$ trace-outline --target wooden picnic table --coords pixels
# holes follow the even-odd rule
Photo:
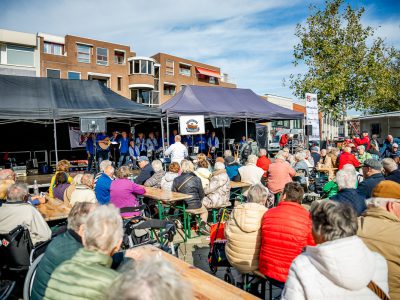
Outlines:
[[[258,299],[258,298],[232,285],[227,283],[220,279],[207,273],[202,270],[183,261],[153,246],[145,246],[143,249],[146,255],[150,255],[150,257],[159,257],[166,260],[173,266],[183,279],[188,281],[191,285],[194,299]]]
[[[145,197],[150,198],[154,200],[164,202],[164,203],[169,202],[174,202],[178,201],[187,200],[191,198],[192,197],[191,195],[175,192],[170,191],[152,187],[148,187],[142,186],[145,188],[146,192],[144,195]]]
[[[67,218],[71,208],[67,206],[64,202],[58,199],[53,198],[47,195],[45,196],[46,200],[46,203],[38,205],[37,208],[47,222],[52,221],[65,219]]]
[[[230,181],[230,185],[231,189],[236,188],[241,188],[250,187],[251,185],[249,183],[241,182]]]

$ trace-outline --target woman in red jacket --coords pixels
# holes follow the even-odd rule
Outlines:
[[[264,214],[262,222],[262,238],[259,262],[259,269],[264,275],[277,281],[283,286],[287,278],[290,266],[292,262],[302,251],[305,246],[311,245],[315,245],[311,231],[312,225],[309,212],[304,208],[300,204],[303,198],[304,191],[300,184],[296,182],[291,182],[286,184],[283,191],[282,200],[277,207],[270,209]]]
[[[351,148],[349,146],[345,146],[347,147],[344,147],[343,152],[339,157],[339,161],[338,168],[340,170],[342,169],[344,165],[349,164],[353,165],[356,168],[360,166],[360,164],[358,160],[356,158],[351,152]]]
[[[264,170],[264,174],[263,177],[266,178],[268,169],[269,169],[269,166],[271,163],[270,159],[267,157],[267,153],[266,149],[260,149],[259,153],[259,157],[257,161],[256,166]]]

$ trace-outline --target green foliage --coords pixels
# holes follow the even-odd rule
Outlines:
[[[327,0],[325,9],[321,10],[314,6],[310,7],[312,13],[307,19],[305,25],[298,24],[296,28],[296,35],[300,41],[294,48],[294,66],[303,65],[307,68],[306,74],[291,74],[290,79],[290,86],[296,96],[303,99],[306,92],[317,93],[321,111],[329,112],[336,118],[344,117],[348,109],[377,111],[400,110],[399,96],[400,80],[399,70],[400,64],[400,56],[399,51],[393,48],[387,48],[381,38],[374,38],[374,31],[372,27],[362,25],[360,20],[365,8],[353,9],[350,5],[344,6],[344,0]]]

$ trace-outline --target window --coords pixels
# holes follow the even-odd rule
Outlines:
[[[188,65],[183,64],[179,64],[179,74],[186,76],[191,76],[191,67]]]
[[[141,63],[141,72],[139,73],[146,74],[147,74],[147,68],[148,64],[147,66],[147,61],[140,60],[142,61],[140,61]]]
[[[180,88],[180,90],[182,90],[187,86],[185,85],[181,85]]]
[[[122,77],[118,77],[117,80],[117,90],[120,91],[122,90]]]
[[[151,104],[152,95],[152,91],[147,89],[132,89],[131,92],[131,100],[132,100],[138,103],[145,104]]]
[[[176,87],[174,85],[168,84],[164,84],[164,95],[174,95],[176,91]]]
[[[87,45],[77,44],[78,60],[78,62],[89,63],[90,63],[91,48],[93,47]]]
[[[7,45],[7,64],[15,65],[28,66],[34,66],[34,50],[33,48],[17,46],[13,45]]]
[[[135,60],[134,63],[134,73],[139,74],[140,72],[140,62],[139,60]]]
[[[212,84],[216,84],[216,80],[215,77],[209,77],[209,83]]]
[[[371,127],[371,134],[375,134],[379,136],[380,136],[381,131],[381,127],[380,123],[374,123],[370,125]]]
[[[81,78],[81,74],[78,72],[68,71],[68,79],[75,80],[80,80]]]
[[[283,128],[290,128],[290,121],[286,120],[281,120],[277,121],[273,121],[272,123],[272,127],[274,128],[276,127]]]
[[[296,129],[301,129],[302,127],[302,120],[293,120],[293,128]]]
[[[60,70],[48,69],[47,70],[47,78],[58,78],[59,80],[60,76]]]
[[[44,53],[56,55],[63,55],[63,47],[65,47],[61,44],[52,43],[48,42],[44,42]]]
[[[148,67],[148,73],[149,75],[153,75],[153,62],[151,61],[147,61]]]
[[[107,65],[108,63],[108,50],[105,48],[98,48],[96,49],[97,53],[97,64],[102,65]]]
[[[125,62],[125,52],[116,50],[114,52],[114,63],[117,64],[124,64]]]
[[[166,62],[166,75],[170,75],[173,76],[174,74],[174,61],[167,59]]]

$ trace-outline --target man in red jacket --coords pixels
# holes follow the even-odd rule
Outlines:
[[[312,224],[309,212],[300,204],[303,198],[304,191],[300,184],[296,182],[290,182],[285,185],[281,200],[277,207],[268,210],[264,215],[262,221],[262,238],[259,262],[259,269],[262,274],[278,282],[283,286],[286,281],[291,263],[302,251],[305,246],[311,245],[315,245],[311,232],[312,228]]]
[[[338,169],[340,170],[342,169],[344,165],[349,164],[353,165],[356,168],[360,166],[360,164],[359,162],[353,154],[351,154],[351,149],[349,146],[345,146],[347,147],[344,147],[343,152],[339,157],[339,162]]]
[[[354,137],[353,140],[354,144],[355,142],[356,147],[362,145],[364,145],[366,150],[369,150],[370,148],[370,139],[367,131],[362,131],[362,138],[358,138]]]
[[[270,159],[267,157],[267,153],[266,149],[260,149],[259,153],[259,157],[257,161],[256,166],[264,170],[264,174],[263,177],[266,178],[268,169],[269,169],[269,166],[271,163]]]

